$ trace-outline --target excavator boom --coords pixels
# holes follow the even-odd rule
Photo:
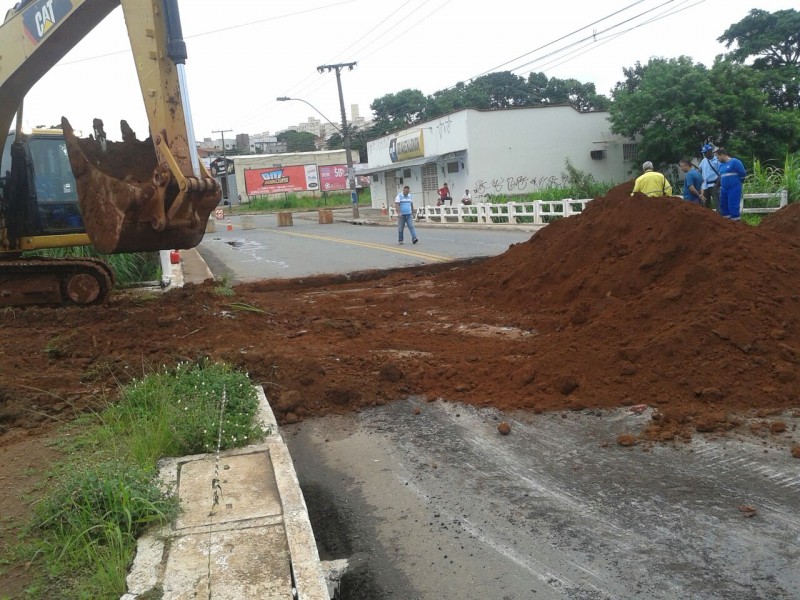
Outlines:
[[[11,154],[21,166],[0,164],[5,175],[0,210],[0,299],[15,295],[4,291],[3,258],[18,256],[24,250],[75,245],[84,230],[97,250],[104,253],[151,251],[194,247],[201,241],[209,215],[220,201],[220,187],[198,160],[186,90],[185,62],[186,50],[181,31],[177,0],[24,0],[8,13],[0,31],[0,146],[4,146],[16,113],[17,129]],[[125,121],[121,122],[122,142],[107,141],[101,120],[95,119],[93,137],[79,139],[65,117],[61,126],[80,208],[81,229],[70,229],[63,235],[43,235],[45,215],[56,212],[56,193],[46,197],[45,174],[38,172],[20,127],[23,101],[30,88],[116,7],[121,4],[149,124],[149,140],[140,142]],[[35,289],[35,282],[23,281],[25,270],[17,263],[9,280]],[[66,194],[72,184],[61,182],[56,191]],[[40,263],[35,270],[39,275],[47,268]],[[75,303],[76,296],[60,295]],[[108,287],[104,280],[97,289]]]

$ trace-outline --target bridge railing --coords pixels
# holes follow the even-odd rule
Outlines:
[[[569,198],[560,200],[539,200],[528,202],[484,203],[418,207],[415,212],[415,220],[436,223],[522,224],[544,225],[557,219],[581,213],[592,199],[576,199]],[[786,189],[775,193],[761,194],[745,194],[742,199],[742,214],[767,214],[778,210],[788,204],[788,193]],[[393,205],[388,212],[392,218],[397,216]]]

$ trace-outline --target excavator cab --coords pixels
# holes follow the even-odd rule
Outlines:
[[[85,229],[80,210],[76,182],[70,166],[65,139],[59,130],[41,130],[22,136],[19,141],[14,134],[10,135],[5,147],[1,164],[8,169],[2,180],[2,195],[5,214],[14,216],[10,220],[9,233],[12,238],[84,233]]]

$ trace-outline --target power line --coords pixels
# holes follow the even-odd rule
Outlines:
[[[573,35],[587,28],[606,20],[639,4],[646,0],[639,0],[625,7],[598,20],[586,25],[550,42],[517,57],[509,60],[478,75],[468,78],[469,79],[473,79],[495,71],[521,58],[548,47]]]
[[[398,8],[388,15],[366,34],[349,46],[336,54],[336,57],[340,57],[348,50],[356,46],[361,41],[372,35],[376,34],[378,28],[396,14],[412,1],[408,0]],[[311,76],[307,76],[302,81],[291,88],[288,89],[297,95],[307,95],[323,88],[317,82],[309,82],[299,89],[294,88],[311,79]],[[380,41],[380,37],[370,41],[357,50],[350,53],[353,55],[364,51],[372,45]],[[414,13],[419,10],[431,0],[425,0],[414,9]],[[305,92],[309,88],[313,88],[313,92]]]
[[[568,49],[587,41],[593,41],[597,39],[597,36],[615,29],[638,18],[675,1],[676,0],[667,0],[661,4],[611,26],[599,32],[595,32],[591,35],[573,42],[567,45],[521,65],[514,67],[512,71],[520,69],[560,53]],[[685,3],[686,0],[682,0],[681,4]]]
[[[299,81],[284,89],[284,93],[291,94],[297,96],[302,95],[308,97],[313,97],[316,92],[321,90],[327,85],[328,81],[321,81],[310,73]],[[407,6],[413,0],[407,0],[383,18],[375,25],[369,28],[368,33],[337,53],[336,57],[341,56],[348,50],[354,47],[359,43],[371,35],[376,34],[381,26]],[[270,102],[245,117],[247,121],[263,113],[270,108],[275,108],[275,102]],[[378,40],[374,40],[363,46],[362,50],[366,49]],[[424,0],[422,4],[415,9],[417,10],[430,0]],[[286,108],[281,106],[282,111]],[[332,62],[334,59],[327,62]]]
[[[185,36],[184,39],[191,39],[204,36],[247,27],[271,21],[279,20],[291,17],[327,9],[346,4],[355,2],[358,0],[342,0],[342,1],[331,4],[280,15],[250,22]],[[131,53],[130,48],[126,49],[64,62],[60,62],[55,66],[63,66],[80,63],[116,55]]]
[[[420,23],[425,20],[443,8],[453,0],[446,0],[444,3],[417,21],[397,35],[382,45],[365,56],[360,59],[362,61],[378,52],[407,33],[414,28]],[[420,8],[430,0],[426,0],[417,8]]]
[[[569,57],[559,57],[537,68],[537,70],[541,70],[545,67],[552,65],[549,70],[553,69],[574,59],[614,40],[623,35],[641,27],[690,9],[705,2],[707,0],[696,0],[694,4],[679,9],[680,4],[668,12],[631,27],[625,30],[611,34],[599,42],[591,42],[575,51],[582,50],[584,51]],[[534,71],[532,70],[519,75],[525,75]],[[684,0],[680,3],[683,4],[691,0]],[[587,49],[583,49],[587,46],[591,46]]]

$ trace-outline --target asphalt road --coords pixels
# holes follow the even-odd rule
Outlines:
[[[396,228],[392,226],[359,225],[338,221],[331,224],[319,224],[316,213],[295,214],[292,227],[278,227],[276,215],[257,215],[253,217],[255,228],[243,230],[240,217],[231,218],[233,231],[227,231],[225,221],[216,221],[216,232],[207,234],[198,249],[216,277],[227,276],[233,283],[271,278],[287,278],[409,266],[500,254],[512,244],[529,240],[533,232],[496,226],[491,228],[440,227],[422,224],[418,225],[419,244],[412,245],[407,229],[405,245],[398,245]]]
[[[569,599],[784,600],[800,598],[800,476],[787,447],[764,446],[756,437],[697,439],[686,445],[623,448],[614,442],[619,433],[640,428],[650,417],[621,410],[596,415],[576,413],[507,415],[439,401],[430,404],[414,398],[351,416],[325,417],[286,427],[284,431],[309,508],[321,555],[326,559],[350,558],[351,572],[342,582],[342,599],[465,600]],[[495,430],[500,419],[511,422],[512,434],[503,437]],[[755,515],[749,517],[738,508],[744,505],[755,507]]]

